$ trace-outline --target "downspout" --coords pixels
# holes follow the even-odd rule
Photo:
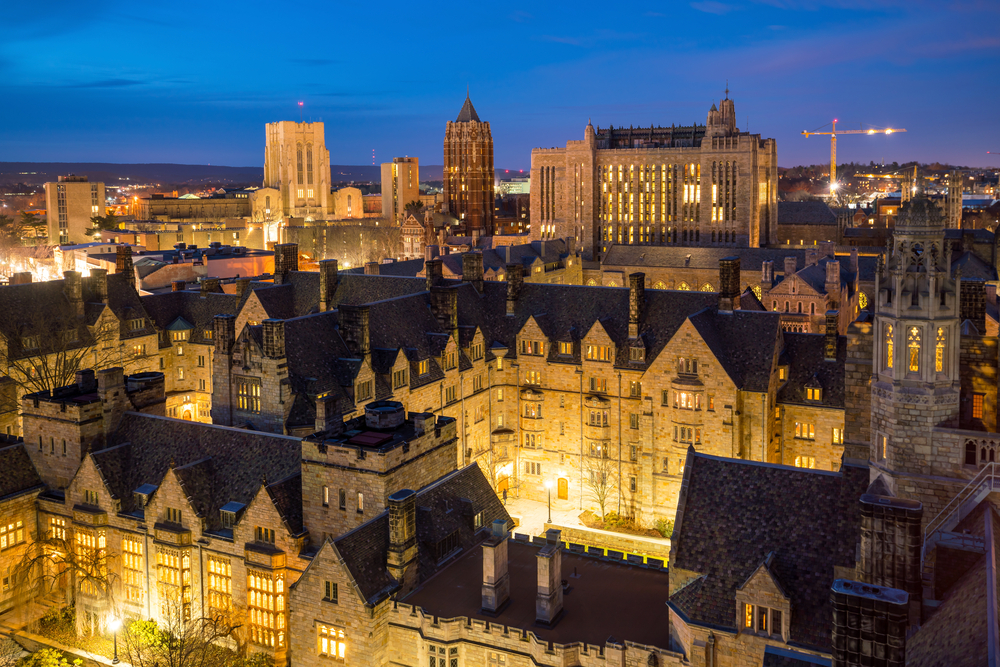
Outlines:
[[[618,515],[621,516],[621,506],[623,489],[622,484],[622,384],[621,371],[618,371],[618,428],[619,444],[618,467]]]

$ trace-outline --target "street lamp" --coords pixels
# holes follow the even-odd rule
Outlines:
[[[547,490],[548,504],[548,523],[551,524],[552,522],[551,507],[551,491],[554,483],[550,480],[546,480],[544,484]]]
[[[121,626],[121,620],[116,616],[111,616],[108,621],[108,627],[113,631],[114,645],[114,656],[111,664],[118,664],[119,660],[117,652],[117,633]]]

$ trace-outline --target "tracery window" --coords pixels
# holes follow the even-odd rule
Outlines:
[[[284,647],[285,629],[285,612],[284,581],[282,576],[250,570],[247,577],[247,594],[250,623],[250,641],[256,644],[271,647]]]
[[[885,330],[885,362],[886,368],[891,369],[893,368],[894,347],[893,338],[893,328],[891,324],[887,324]]]
[[[944,359],[946,336],[943,328],[938,328],[937,330],[935,352],[935,372],[944,372]]]
[[[908,340],[907,344],[909,355],[908,371],[912,372],[919,372],[919,357],[921,340],[919,328],[915,327],[910,327],[908,334]]]

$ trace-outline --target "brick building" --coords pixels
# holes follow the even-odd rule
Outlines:
[[[709,111],[706,125],[635,128],[595,128],[588,122],[582,140],[568,141],[565,147],[532,150],[530,230],[534,239],[574,237],[586,257],[598,260],[615,244],[646,246],[673,245],[696,246],[757,247],[777,243],[777,168],[776,141],[737,130],[734,104],[728,97]]]
[[[493,234],[495,176],[494,172],[493,143],[489,122],[481,121],[468,95],[456,120],[447,122],[444,141],[444,211],[459,221],[457,234],[489,236]]]

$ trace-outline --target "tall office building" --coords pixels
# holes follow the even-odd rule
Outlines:
[[[58,176],[58,182],[44,184],[46,198],[48,243],[69,244],[84,243],[93,240],[84,233],[92,226],[91,217],[105,215],[105,188],[102,182],[91,183],[86,176]]]
[[[382,215],[398,225],[405,217],[405,208],[408,203],[420,200],[418,157],[397,157],[390,163],[382,163],[381,170]]]
[[[489,122],[481,121],[468,95],[456,120],[447,122],[444,143],[444,199],[448,212],[460,221],[457,231],[461,234],[491,235],[493,231],[494,207],[494,173],[493,144]]]
[[[323,122],[299,123],[288,120],[266,124],[266,145],[264,175],[264,187],[276,188],[280,193],[282,215],[310,219],[324,219],[330,212],[330,164],[329,153],[325,146]]]
[[[614,244],[755,247],[777,243],[777,170],[776,141],[737,130],[734,102],[726,96],[718,108],[713,103],[705,125],[623,128],[586,126],[583,140],[567,141],[565,148],[533,149],[531,175],[531,234],[534,239],[575,237],[586,255],[599,259]]]

